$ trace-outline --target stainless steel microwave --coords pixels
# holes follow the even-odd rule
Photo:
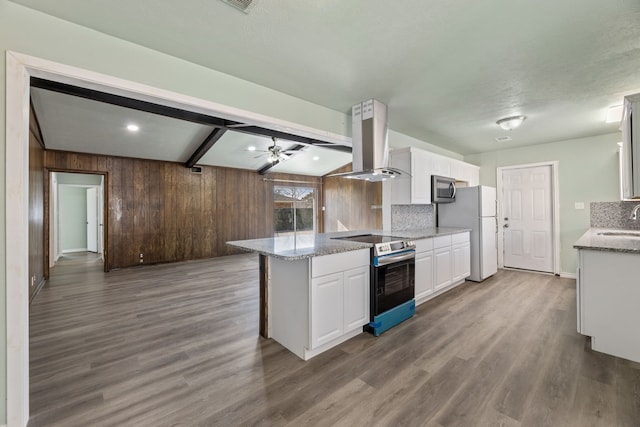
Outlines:
[[[456,190],[455,179],[447,177],[432,175],[432,203],[449,203],[455,201]]]

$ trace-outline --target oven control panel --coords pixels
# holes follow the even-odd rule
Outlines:
[[[411,240],[406,240],[404,241],[400,241],[381,243],[375,245],[376,252],[378,256],[383,255],[387,255],[402,251],[411,250],[416,248],[415,242]]]

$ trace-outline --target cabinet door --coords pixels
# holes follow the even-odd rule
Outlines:
[[[411,151],[411,184],[411,204],[431,204],[431,175],[430,171],[431,167],[430,157],[426,154],[420,151]]]
[[[470,274],[470,246],[469,242],[456,244],[452,247],[453,271],[453,276],[452,281],[457,282],[469,276]]]
[[[475,186],[480,185],[480,181],[479,174],[480,168],[474,165],[467,165],[468,171],[467,176],[468,174],[468,186]]]
[[[360,328],[369,322],[370,309],[369,289],[370,291],[369,267],[367,266],[346,271],[344,274],[344,333]]]
[[[446,157],[438,155],[432,155],[431,160],[431,174],[443,176],[447,177],[451,177],[451,170],[450,159]]]
[[[417,301],[433,293],[434,291],[434,251],[427,251],[425,252],[417,253],[415,260],[415,297]]]
[[[452,282],[452,261],[451,246],[442,248],[434,250],[435,279],[434,289],[438,290],[450,285]]]
[[[464,162],[459,161],[455,160],[450,160],[450,177],[455,179],[457,181],[461,181],[468,182],[469,181],[466,165]]]
[[[341,272],[312,279],[311,284],[311,347],[312,349],[342,335],[343,331],[343,303],[344,299],[343,292],[343,273]]]

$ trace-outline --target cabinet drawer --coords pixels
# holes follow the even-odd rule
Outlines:
[[[462,243],[471,241],[470,240],[470,233],[468,232],[464,232],[462,233],[458,233],[451,236],[452,238],[452,244]]]
[[[319,256],[311,258],[311,276],[314,278],[338,272],[341,272],[359,267],[370,265],[370,249],[363,249],[358,250],[327,255]]]
[[[451,235],[448,235],[444,236],[438,236],[433,238],[433,245],[434,249],[442,248],[444,247],[451,246],[452,242]]]
[[[419,253],[427,251],[433,250],[434,245],[432,237],[427,239],[422,239],[415,241],[416,247],[416,253]]]

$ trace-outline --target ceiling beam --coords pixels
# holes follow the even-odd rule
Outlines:
[[[288,133],[256,126],[247,126],[245,127],[234,127],[233,130],[238,132],[271,137],[275,137],[279,139],[325,148],[343,152],[351,153],[352,151],[351,147],[310,138],[297,135],[289,134]]]
[[[100,91],[34,77],[30,77],[32,87],[105,103],[122,107],[155,114],[167,117],[220,128],[230,129],[238,132],[269,137],[275,137],[279,139],[325,148],[348,153],[352,152],[351,147],[266,128],[262,127],[224,119],[204,114],[130,98]]]
[[[43,89],[118,106],[159,115],[200,124],[218,127],[226,127],[230,125],[236,125],[239,123],[203,114],[167,106],[108,93],[92,89],[84,88],[63,83],[32,77],[31,78],[31,86],[37,88]]]
[[[267,164],[258,170],[258,174],[263,175],[267,173],[268,171],[279,163],[280,163],[280,160],[275,160],[277,161],[267,163]],[[298,144],[289,149],[285,150],[286,152],[295,151],[299,151],[306,147],[304,146],[306,145],[300,145]]]
[[[185,164],[186,167],[189,168],[193,167],[213,146],[226,132],[228,130],[225,128],[215,128],[205,139],[202,143],[194,152],[189,159]]]

